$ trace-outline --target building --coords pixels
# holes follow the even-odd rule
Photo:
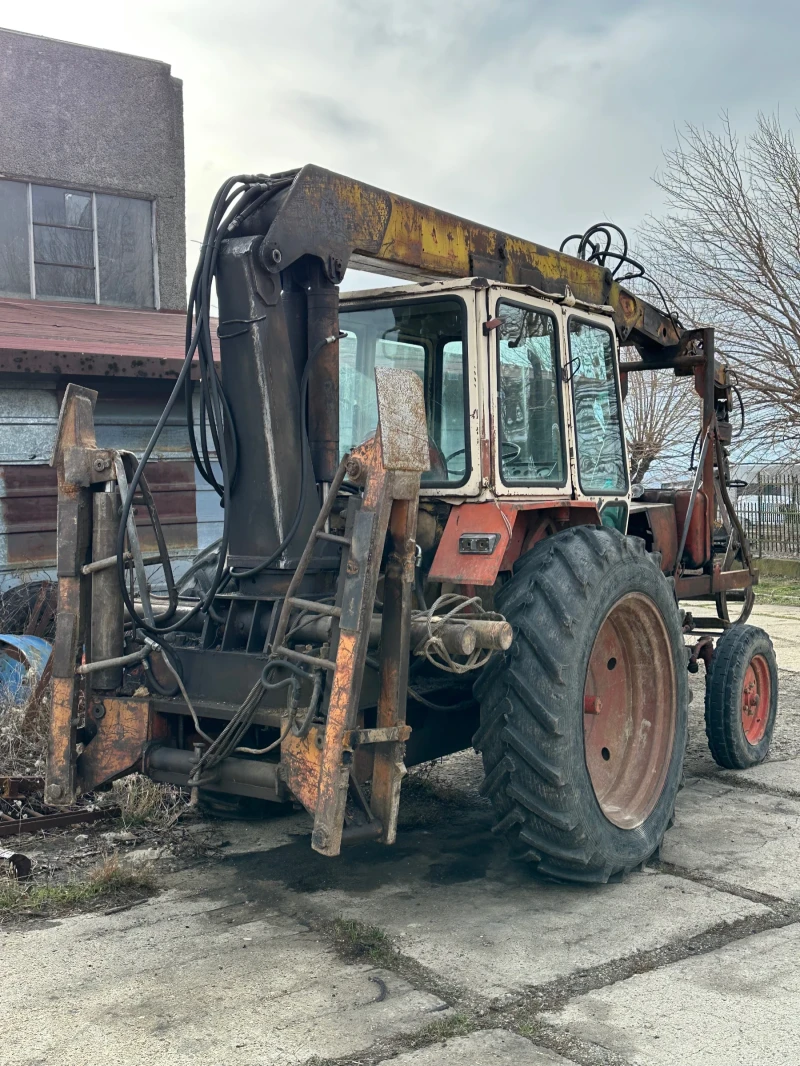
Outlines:
[[[186,266],[182,85],[166,63],[0,29],[0,440],[0,589],[18,581],[23,572],[50,572],[55,556],[56,478],[50,462],[60,404],[67,383],[73,381],[99,390],[96,418],[99,444],[141,452],[168,396],[183,355]],[[220,511],[212,494],[197,486],[181,404],[163,436],[150,478],[171,548],[186,558],[218,536]]]

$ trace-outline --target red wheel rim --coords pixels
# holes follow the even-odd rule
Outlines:
[[[677,686],[670,638],[661,615],[653,601],[640,593],[625,595],[606,616],[595,639],[588,666],[584,694],[584,739],[586,763],[595,795],[606,818],[621,829],[632,829],[642,824],[652,812],[662,792],[673,750],[677,712]]]
[[[744,678],[741,701],[741,718],[745,738],[750,745],[757,745],[765,735],[769,717],[771,700],[771,679],[767,660],[761,655],[755,655],[750,662]]]

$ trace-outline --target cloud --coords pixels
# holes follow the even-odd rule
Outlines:
[[[648,3],[625,0],[601,8],[589,0],[558,4],[536,0],[297,0],[289,5],[271,0],[243,0],[228,6],[213,0],[151,0],[113,5],[84,0],[80,22],[57,0],[42,0],[33,8],[4,13],[5,22],[15,28],[151,56],[171,63],[175,74],[184,80],[188,237],[199,238],[212,193],[227,174],[237,171],[278,171],[311,161],[549,245],[603,217],[631,228],[660,204],[660,193],[650,180],[683,121],[712,124],[723,107],[744,131],[759,108],[791,110],[799,93],[795,48],[800,13],[793,4],[777,0],[757,6],[745,0],[654,0]]]

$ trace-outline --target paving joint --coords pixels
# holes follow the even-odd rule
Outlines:
[[[659,859],[651,861],[647,867],[659,873],[683,879],[699,884],[712,890],[724,893],[766,906],[778,914],[788,917],[794,921],[800,921],[800,905],[791,902],[770,894],[760,892],[696,871],[689,870],[685,868]]]
[[[790,788],[782,788],[766,783],[757,782],[744,778],[735,776],[736,771],[719,771],[698,769],[692,772],[693,777],[723,785],[742,791],[771,795],[779,798],[800,799],[800,790],[794,790]],[[797,762],[796,757],[778,760],[774,760],[768,765],[777,765],[783,762]]]
[[[371,926],[349,919],[350,934],[342,941],[340,919],[328,919],[307,911],[300,919],[320,935],[347,961],[369,961],[402,977],[418,990],[437,996],[455,1013],[411,1033],[401,1034],[380,1046],[338,1058],[308,1060],[307,1066],[376,1066],[401,1054],[437,1043],[447,1038],[487,1029],[507,1029],[554,1053],[565,1056],[580,1066],[631,1066],[630,1061],[609,1050],[581,1040],[540,1020],[540,1014],[561,1009],[570,1001],[582,995],[690,958],[708,954],[725,946],[769,930],[782,928],[800,922],[800,906],[766,894],[754,892],[659,861],[650,866],[660,873],[680,877],[770,908],[769,912],[718,924],[681,942],[644,951],[565,976],[499,1000],[482,997],[453,982],[445,981],[426,967],[401,952],[392,938]],[[368,948],[363,954],[358,946],[360,939]]]

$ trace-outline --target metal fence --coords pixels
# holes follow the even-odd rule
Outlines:
[[[749,540],[753,553],[758,556],[773,556],[800,557],[800,477],[793,475],[759,473],[756,479],[739,491],[735,507]]]

